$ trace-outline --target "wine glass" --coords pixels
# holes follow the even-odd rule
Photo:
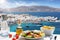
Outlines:
[[[21,20],[18,19],[17,22],[18,26],[22,25],[21,24]]]

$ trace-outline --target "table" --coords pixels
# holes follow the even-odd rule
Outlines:
[[[0,40],[12,40],[12,39],[8,37],[4,37],[0,36]],[[53,37],[56,36],[57,36],[57,40],[60,40],[60,34],[54,34]],[[44,40],[50,40],[50,38],[49,37],[45,37]],[[9,33],[15,35],[15,32],[11,32]],[[23,39],[18,39],[21,40],[25,40]],[[54,39],[55,38],[51,39],[54,40]]]

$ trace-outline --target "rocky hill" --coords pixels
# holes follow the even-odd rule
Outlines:
[[[45,6],[22,6],[13,8],[6,9],[0,10],[0,11],[9,12],[60,12],[60,8],[56,8]]]

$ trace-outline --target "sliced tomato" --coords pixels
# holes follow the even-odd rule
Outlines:
[[[9,38],[12,38],[12,34],[9,34]]]
[[[12,38],[12,40],[16,40],[16,38]]]
[[[17,33],[15,37],[16,37],[17,40],[19,37],[19,35]]]

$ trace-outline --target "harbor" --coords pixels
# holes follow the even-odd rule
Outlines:
[[[54,26],[56,27],[55,33],[54,31],[55,34],[59,34],[60,31],[59,30],[60,20],[59,22],[58,17],[51,16],[41,17],[34,16],[27,14],[0,14],[0,25],[1,23],[0,29],[4,28],[12,32],[15,32],[17,27],[18,27],[17,22],[17,20],[21,20],[22,24],[21,25],[24,31],[25,30],[36,30],[34,29],[40,30],[40,27],[45,26],[43,25]],[[27,28],[27,26],[28,26],[28,27]],[[34,27],[36,28],[33,28]]]

